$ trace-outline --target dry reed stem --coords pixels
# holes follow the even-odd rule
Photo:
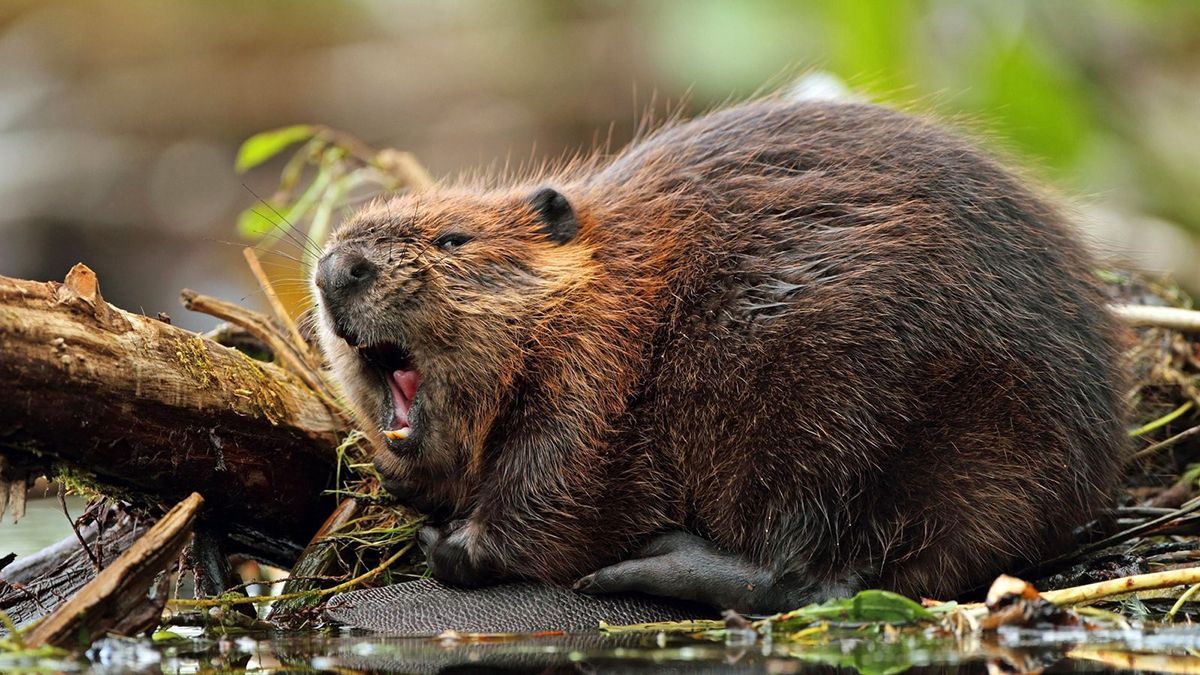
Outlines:
[[[279,298],[269,278],[262,267],[255,250],[251,247],[243,247],[243,253],[244,257],[251,271],[265,295],[277,320],[281,323],[296,350],[304,357],[310,367],[316,366],[310,347],[301,335],[295,323]]]
[[[1064,589],[1042,592],[1041,596],[1048,601],[1061,606],[1067,606],[1091,603],[1116,596],[1143,591],[1155,590],[1185,585],[1194,585],[1200,583],[1200,567],[1190,567],[1160,572],[1136,575]]]
[[[1200,311],[1173,307],[1124,304],[1110,306],[1113,313],[1120,319],[1129,325],[1137,327],[1153,327],[1166,328],[1181,331],[1200,332]]]

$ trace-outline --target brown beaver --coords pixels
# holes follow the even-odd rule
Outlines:
[[[598,156],[507,184],[441,186],[367,207],[336,232],[317,268],[322,344],[337,378],[360,414],[391,437],[376,465],[394,488],[450,523],[421,533],[435,577],[468,587],[514,577],[543,579],[593,592],[640,591],[757,612],[776,611],[871,586],[936,597],[952,596],[1001,572],[1064,550],[1078,526],[1109,500],[1124,452],[1116,330],[1091,275],[1091,264],[1057,208],[961,139],[910,116],[868,105],[767,98],[654,130],[614,156]]]

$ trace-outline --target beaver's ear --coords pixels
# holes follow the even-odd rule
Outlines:
[[[537,215],[541,225],[539,231],[544,234],[552,241],[559,244],[564,244],[574,239],[578,230],[578,225],[573,208],[566,197],[553,188],[546,187],[538,190],[529,198],[529,202]]]

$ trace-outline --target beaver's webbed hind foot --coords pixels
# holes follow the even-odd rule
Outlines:
[[[683,531],[673,531],[655,537],[632,558],[601,569],[580,579],[573,588],[591,594],[637,592],[703,603],[719,608],[754,614],[766,614],[791,610],[816,601],[849,595],[859,590],[857,584],[843,583],[829,584],[809,575],[791,573],[782,575],[759,566],[739,555],[722,551],[711,541]]]

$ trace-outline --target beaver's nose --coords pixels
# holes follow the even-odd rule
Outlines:
[[[346,251],[335,251],[326,255],[318,262],[315,280],[316,285],[328,299],[345,299],[362,292],[371,285],[378,273],[378,268],[360,253]]]

